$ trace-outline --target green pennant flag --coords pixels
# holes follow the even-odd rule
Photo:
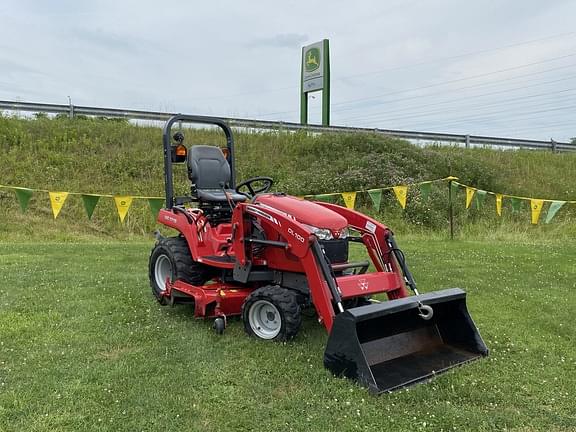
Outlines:
[[[91,220],[94,210],[100,198],[100,195],[82,194],[81,196],[85,210],[87,214],[89,220]]]
[[[381,203],[382,197],[382,189],[371,189],[373,190],[368,190],[368,193],[373,203],[374,207],[377,211],[379,211]]]
[[[333,203],[335,200],[336,194],[321,194],[319,195],[315,195],[312,197],[314,200],[321,201],[329,203]]]
[[[513,197],[511,199],[512,211],[515,213],[520,212],[520,211],[522,207],[523,200]]]
[[[484,203],[487,192],[483,190],[477,190],[475,194],[475,200],[476,208],[479,209],[480,209],[483,204]]]
[[[558,211],[565,203],[565,201],[554,201],[550,204],[545,221],[547,225],[554,217]]]
[[[33,190],[25,188],[15,188],[13,189],[15,192],[21,208],[22,212],[26,211],[30,200],[33,194]]]
[[[450,182],[451,192],[453,197],[458,193],[459,189],[459,184],[456,183],[452,181]]]
[[[430,193],[432,184],[430,183],[424,183],[420,185],[420,193],[422,201],[426,201]]]
[[[163,207],[164,201],[163,199],[155,198],[149,198],[148,201],[149,206],[153,216],[157,218],[159,212],[162,207]]]

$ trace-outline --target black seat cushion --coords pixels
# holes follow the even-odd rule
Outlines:
[[[228,193],[230,199],[235,202],[244,202],[247,197],[234,191],[229,184],[231,176],[230,167],[220,148],[215,146],[199,145],[195,145],[190,148],[187,160],[189,178],[196,188],[196,193],[199,200],[210,202],[226,202],[227,198],[224,192]]]
[[[198,199],[205,201],[224,202],[228,200],[223,190],[197,189]],[[235,202],[243,202],[248,198],[243,195],[238,193],[231,189],[225,189],[225,191],[228,195],[229,199]]]

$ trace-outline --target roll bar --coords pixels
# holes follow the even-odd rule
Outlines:
[[[165,169],[164,178],[165,182],[166,208],[171,209],[174,204],[174,197],[172,161],[171,138],[171,130],[174,123],[180,122],[215,125],[221,128],[224,132],[226,137],[228,153],[226,157],[231,169],[231,186],[235,188],[235,165],[234,142],[232,130],[222,119],[205,116],[186,115],[178,114],[168,119],[163,128],[164,167]]]

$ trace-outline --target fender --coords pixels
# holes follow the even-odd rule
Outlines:
[[[189,247],[190,252],[193,259],[197,260],[201,255],[199,251],[200,246],[204,246],[204,238],[208,225],[204,224],[198,224],[201,218],[201,216],[188,213],[188,216],[195,218],[196,224],[191,224],[185,214],[171,210],[161,209],[158,215],[157,221],[162,224],[176,230],[182,234],[185,238]]]

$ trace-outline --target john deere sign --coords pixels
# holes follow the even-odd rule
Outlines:
[[[307,46],[302,48],[302,58],[301,105],[301,124],[308,124],[308,93],[323,90],[322,105],[322,125],[329,125],[329,102],[330,98],[329,83],[329,48],[328,39]]]

